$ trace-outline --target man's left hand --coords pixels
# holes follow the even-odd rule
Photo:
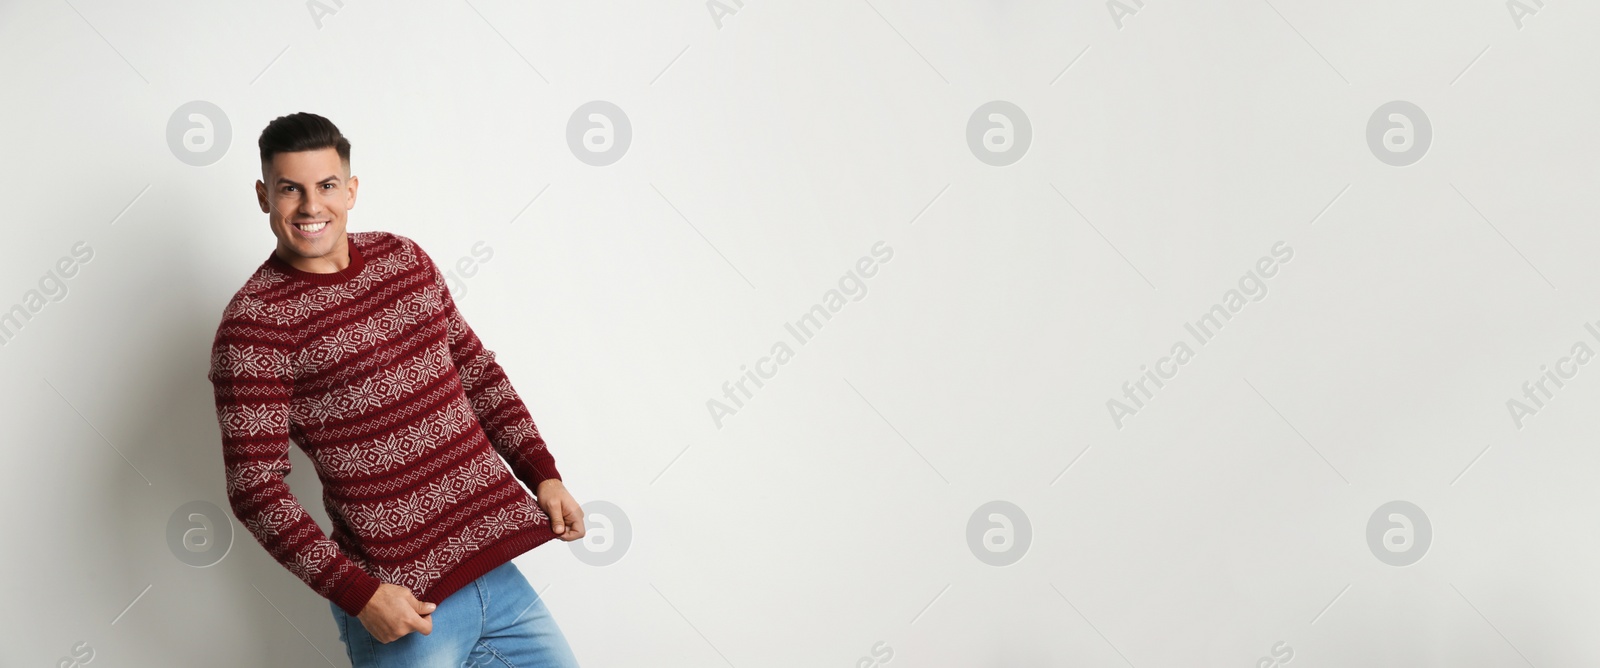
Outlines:
[[[537,502],[550,518],[556,537],[569,542],[582,538],[586,533],[583,522],[584,512],[564,486],[561,480],[552,478],[540,482],[535,492]]]

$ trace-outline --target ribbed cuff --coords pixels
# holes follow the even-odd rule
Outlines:
[[[358,616],[383,582],[358,568],[354,568],[354,580],[331,600],[350,616]]]
[[[538,490],[538,485],[544,481],[552,479],[560,481],[562,480],[560,473],[556,468],[553,462],[547,460],[532,467],[532,474],[530,477],[533,481],[531,485],[533,491],[537,496]]]

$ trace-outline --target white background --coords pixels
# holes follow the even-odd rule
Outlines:
[[[276,243],[253,197],[259,129],[278,115],[308,110],[331,118],[351,141],[361,195],[349,228],[407,234],[445,266],[483,242],[494,252],[456,297],[531,409],[575,497],[616,504],[631,526],[630,547],[614,564],[593,567],[556,541],[518,558],[585,666],[1272,666],[1275,645],[1297,666],[1581,666],[1599,661],[1599,371],[1584,366],[1518,427],[1506,404],[1581,341],[1600,351],[1583,323],[1600,321],[1596,187],[1600,7],[1558,0],[1519,17],[1501,2],[1125,1],[1131,15],[1097,1],[749,0],[719,22],[703,3],[346,2],[320,19],[303,3],[49,1],[0,3],[0,310],[21,304],[78,241],[95,253],[0,349],[5,666],[51,666],[87,647],[96,666],[348,666],[327,603],[270,558],[235,519],[227,557],[205,569],[181,563],[165,538],[174,511],[196,499],[227,508],[207,353],[223,306]],[[618,105],[634,132],[622,159],[602,168],[581,162],[567,143],[569,117],[593,99]],[[968,118],[993,99],[1014,103],[1031,123],[1032,141],[1012,165],[988,165],[967,142]],[[1433,140],[1414,165],[1391,166],[1366,134],[1374,110],[1397,99],[1423,109]],[[167,139],[168,118],[193,99],[220,107],[233,133],[220,160],[193,167]],[[1366,534],[1374,511],[1395,499],[1415,504],[1433,533],[1415,564],[1390,566]],[[1280,240],[1295,254],[1206,346],[1185,332]],[[895,253],[805,346],[786,331],[881,240]],[[1196,354],[1119,429],[1106,404],[1182,339]],[[706,406],[779,340],[796,351],[719,429]],[[966,532],[976,510],[997,499],[1020,509],[990,536],[1032,534],[1007,567]],[[308,460],[296,449],[291,483],[303,503],[321,493]]]

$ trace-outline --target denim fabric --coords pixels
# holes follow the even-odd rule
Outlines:
[[[415,631],[389,643],[381,643],[369,634],[359,618],[350,616],[330,601],[329,605],[353,667],[416,668],[578,668],[578,662],[547,608],[513,562],[506,562],[448,596],[432,613],[433,628],[428,636]]]

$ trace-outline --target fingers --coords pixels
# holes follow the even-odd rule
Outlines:
[[[569,514],[566,519],[568,527],[567,536],[563,537],[568,541],[575,540],[582,537],[585,533],[583,518],[584,514],[580,506],[575,503],[569,505]]]
[[[409,621],[410,627],[426,635],[431,634],[432,622],[431,614],[438,606],[431,602],[424,602],[416,599],[408,588],[406,592],[412,609],[415,613]]]
[[[422,633],[424,635],[430,635],[433,626],[433,622],[431,616],[424,616],[412,614],[408,619],[404,620],[398,633],[389,642],[396,640],[414,631]]]
[[[549,501],[549,506],[546,510],[547,514],[552,520],[552,529],[558,537],[565,533],[565,505],[562,499],[557,498]]]
[[[400,586],[397,593],[405,602],[406,606],[394,612],[402,617],[392,626],[392,630],[384,633],[374,633],[374,638],[386,644],[397,640],[414,631],[427,635],[431,634],[432,626],[431,613],[437,609],[437,604],[418,600],[409,588]]]

